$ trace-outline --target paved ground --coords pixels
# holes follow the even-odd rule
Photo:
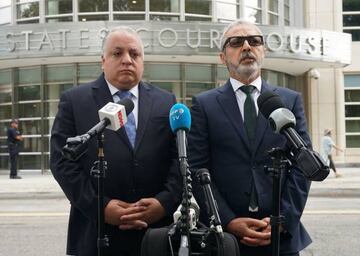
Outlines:
[[[14,198],[22,197],[20,198],[34,197],[55,198],[64,196],[59,186],[50,173],[41,174],[40,172],[28,172],[18,173],[24,178],[17,180],[10,180],[6,172],[2,171],[0,174],[0,198]],[[339,178],[336,178],[332,171],[327,179],[322,182],[313,182],[311,187],[310,196],[333,197],[360,197],[360,167],[353,167],[349,168],[339,168],[339,172],[343,175]]]

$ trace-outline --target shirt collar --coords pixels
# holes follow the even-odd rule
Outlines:
[[[241,86],[246,85],[241,82],[231,77],[230,78],[230,82],[235,93]],[[261,89],[262,81],[260,76],[252,82],[251,81],[251,85],[255,86],[257,88],[258,92],[261,92]]]
[[[119,90],[120,92],[120,90],[113,86],[110,82],[105,79],[111,94],[113,97]],[[136,98],[137,100],[139,93],[139,89],[138,91],[139,85],[138,83],[137,85],[136,85],[129,90],[130,93],[131,91],[132,96]]]

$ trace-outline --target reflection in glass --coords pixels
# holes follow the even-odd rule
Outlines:
[[[179,82],[162,82],[150,81],[150,83],[157,86],[174,94],[175,94],[176,98],[180,98],[181,96],[181,83]]]
[[[137,14],[114,14],[114,20],[143,20],[145,19],[145,15]]]
[[[359,117],[360,113],[360,105],[345,105],[345,117]]]
[[[69,17],[58,17],[46,18],[46,22],[49,23],[67,22],[69,22],[73,21],[73,20],[72,16],[67,16]]]
[[[20,152],[41,152],[41,139],[40,137],[36,138],[33,138],[25,137],[21,144],[20,148]]]
[[[157,21],[179,21],[179,17],[178,16],[162,15],[150,15],[150,20]]]
[[[68,89],[73,87],[73,84],[67,83],[63,83],[65,84],[57,84],[45,85],[45,89],[44,96],[46,100],[48,100],[55,99],[55,100],[60,98],[60,94],[64,91]]]
[[[78,71],[78,75],[79,83],[82,83],[91,81],[97,79],[102,72],[101,65],[101,63],[96,63],[94,64],[79,64]]]
[[[216,87],[214,83],[201,83],[187,82],[186,85],[186,97],[192,97],[192,96],[201,92],[209,90]]]
[[[41,133],[41,120],[20,120],[19,123],[19,130],[25,135],[40,135]]]
[[[200,0],[202,1],[196,0],[185,0],[185,13],[198,14],[206,15],[210,15],[211,13],[211,0]]]
[[[202,65],[186,65],[185,68],[185,76],[186,80],[199,81],[212,81],[212,68],[209,64],[208,66]]]
[[[359,132],[360,130],[360,120],[346,120],[346,132]],[[360,118],[360,114],[359,112],[359,116]]]
[[[19,117],[41,117],[41,109],[40,107],[41,103],[29,103],[23,104],[25,103],[19,103],[18,108]]]
[[[109,10],[108,5],[109,0],[78,0],[79,4],[79,12],[98,12],[107,11]]]
[[[268,13],[269,17],[269,25],[278,25],[278,17],[277,15],[269,14]]]
[[[0,3],[0,8],[3,7],[12,5],[11,4],[11,0],[1,0]]]
[[[31,2],[33,3],[29,3],[17,5],[17,18],[20,19],[25,18],[38,17],[39,15],[39,3],[37,2]]]
[[[360,148],[360,136],[356,135],[355,136],[353,135],[346,135],[346,148]]]
[[[9,157],[8,155],[4,156],[0,156],[0,169],[7,170],[9,170],[10,166],[9,165],[10,162]],[[6,151],[7,153],[7,148]]]
[[[343,26],[360,26],[360,14],[352,14],[350,15],[343,15]]]
[[[244,2],[245,6],[252,7],[261,8],[261,1],[263,0],[244,0]]]
[[[360,11],[360,1],[356,0],[345,0],[341,1],[343,2],[343,11]]]
[[[46,15],[52,15],[61,14],[72,13],[72,0],[47,0],[46,2],[45,0],[46,6]]]
[[[40,77],[41,71],[40,73],[40,68],[36,67],[37,68],[24,68],[18,69],[18,84],[20,85],[27,84],[40,83]]]
[[[11,22],[11,7],[9,6],[10,7],[5,7],[0,9],[0,24],[6,24]]]
[[[150,11],[155,12],[169,12],[176,13],[180,11],[179,8],[179,0],[151,0],[150,3]]]
[[[135,0],[137,1],[131,0],[113,0],[113,10],[116,11],[145,11],[145,0]]]
[[[27,86],[15,87],[15,92],[17,95],[17,99],[18,101],[35,100],[40,100],[40,85],[34,85],[30,86]]]
[[[68,66],[47,66],[46,69],[46,82],[55,82],[72,81],[73,79],[73,74],[74,66],[72,65]]]
[[[39,155],[20,155],[18,163],[18,167],[20,170],[23,169],[28,169],[32,170],[41,169],[41,156]]]
[[[278,0],[268,0],[268,7],[269,11],[271,11],[277,13],[278,13]]]
[[[32,24],[39,23],[39,19],[33,19],[29,20],[17,21],[17,24]]]
[[[99,21],[108,20],[109,18],[109,16],[107,15],[79,15],[79,21],[84,21],[82,22],[89,21]]]
[[[185,19],[185,21],[211,21],[211,17],[202,17],[190,16],[186,16]]]
[[[7,136],[7,130],[10,125],[9,122],[0,122],[0,136]],[[5,142],[6,145],[6,142],[7,138],[4,138]],[[0,142],[2,139],[3,138],[0,138]],[[0,144],[1,146],[1,142]]]
[[[0,85],[0,103],[6,103],[11,102],[11,96],[12,92],[11,85]]]
[[[219,19],[231,20],[235,20],[236,19],[240,16],[239,13],[239,8],[237,4],[236,5],[236,0],[232,0],[230,1],[234,3],[226,3],[218,2],[217,5],[217,14]]]
[[[10,119],[12,118],[11,111],[11,105],[0,105],[0,120],[5,119]]]
[[[146,78],[150,80],[181,80],[180,65],[178,64],[170,64],[172,63],[167,64],[149,63],[145,63],[144,75],[146,75]]]
[[[51,117],[55,117],[57,113],[58,109],[58,101],[54,102],[48,102],[44,103],[44,116]]]
[[[345,90],[345,101],[348,102],[359,102],[360,104],[360,90]],[[360,114],[359,112],[359,116],[360,118]]]
[[[253,9],[255,8],[245,7],[245,18],[251,22],[254,23],[260,24],[262,22],[261,15],[261,10]]]

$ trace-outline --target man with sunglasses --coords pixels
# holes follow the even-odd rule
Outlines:
[[[269,122],[258,110],[257,99],[261,93],[272,91],[280,96],[286,107],[292,111],[296,118],[296,130],[310,148],[311,144],[307,131],[303,105],[300,93],[288,89],[274,86],[261,79],[261,71],[266,51],[262,34],[259,28],[251,23],[239,20],[230,24],[225,28],[222,39],[220,58],[223,64],[227,66],[230,78],[223,86],[202,93],[193,97],[192,116],[192,125],[189,136],[189,161],[192,171],[201,168],[208,168],[211,172],[213,193],[218,205],[220,217],[225,230],[237,236],[241,256],[271,256],[271,232],[270,217],[272,209],[272,179],[268,173],[264,171],[264,166],[271,166],[272,162],[269,155],[265,152],[275,147],[286,148],[286,139],[283,135],[275,134],[270,127]],[[280,227],[280,256],[297,256],[301,250],[311,243],[311,239],[301,223],[300,220],[308,195],[310,184],[302,175],[300,171],[292,169],[289,173],[284,173],[281,182],[282,189],[281,204],[281,213],[284,217],[284,221]],[[201,207],[201,217],[203,221],[208,219],[206,215],[203,194],[196,181],[194,187],[194,194]]]

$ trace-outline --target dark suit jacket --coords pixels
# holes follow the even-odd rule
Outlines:
[[[203,168],[208,168],[212,177],[214,193],[215,198],[219,206],[220,216],[222,223],[225,227],[233,219],[237,217],[246,217],[250,215],[248,210],[252,180],[253,176],[258,195],[259,206],[258,219],[271,216],[272,190],[272,179],[264,170],[264,165],[271,166],[271,161],[266,151],[274,147],[286,148],[286,139],[283,135],[275,134],[270,127],[269,122],[261,113],[258,113],[255,143],[250,146],[241,115],[230,80],[223,86],[200,94],[194,97],[191,111],[192,119],[192,125],[189,136],[189,161],[192,169]],[[284,174],[282,181],[281,212],[285,217],[285,226],[288,233],[281,242],[281,252],[298,252],[312,241],[300,221],[300,218],[306,202],[311,182],[306,181],[299,170],[294,169],[288,174]],[[286,107],[292,111],[296,118],[296,130],[311,148],[310,140],[307,133],[306,122],[301,97],[298,93],[288,89],[272,86],[263,81],[261,93],[269,90],[273,91],[281,97]],[[203,203],[201,190],[197,189],[195,184],[195,196]],[[201,215],[204,219],[204,210]]]
[[[112,199],[118,199],[128,202],[135,202],[142,198],[154,197],[158,199],[166,211],[167,217],[151,227],[157,226],[168,225],[171,221],[172,214],[181,201],[181,177],[178,167],[175,138],[171,131],[168,119],[170,109],[175,102],[175,96],[163,90],[141,81],[139,87],[139,105],[138,126],[134,151],[128,139],[124,127],[117,131],[105,130],[104,154],[108,165],[105,181],[105,205]],[[60,185],[71,204],[71,209],[69,223],[67,253],[71,255],[82,255],[86,256],[97,255],[96,243],[97,235],[97,180],[89,175],[90,170],[97,159],[97,138],[91,140],[87,152],[76,162],[67,160],[62,156],[61,151],[67,138],[86,133],[92,127],[99,122],[98,110],[113,99],[102,74],[96,81],[65,91],[61,96],[58,112],[53,125],[51,140],[51,158],[50,162],[53,175]],[[106,225],[105,232],[109,237],[110,243],[106,255],[139,255],[140,245],[144,231],[121,231],[116,226]]]

